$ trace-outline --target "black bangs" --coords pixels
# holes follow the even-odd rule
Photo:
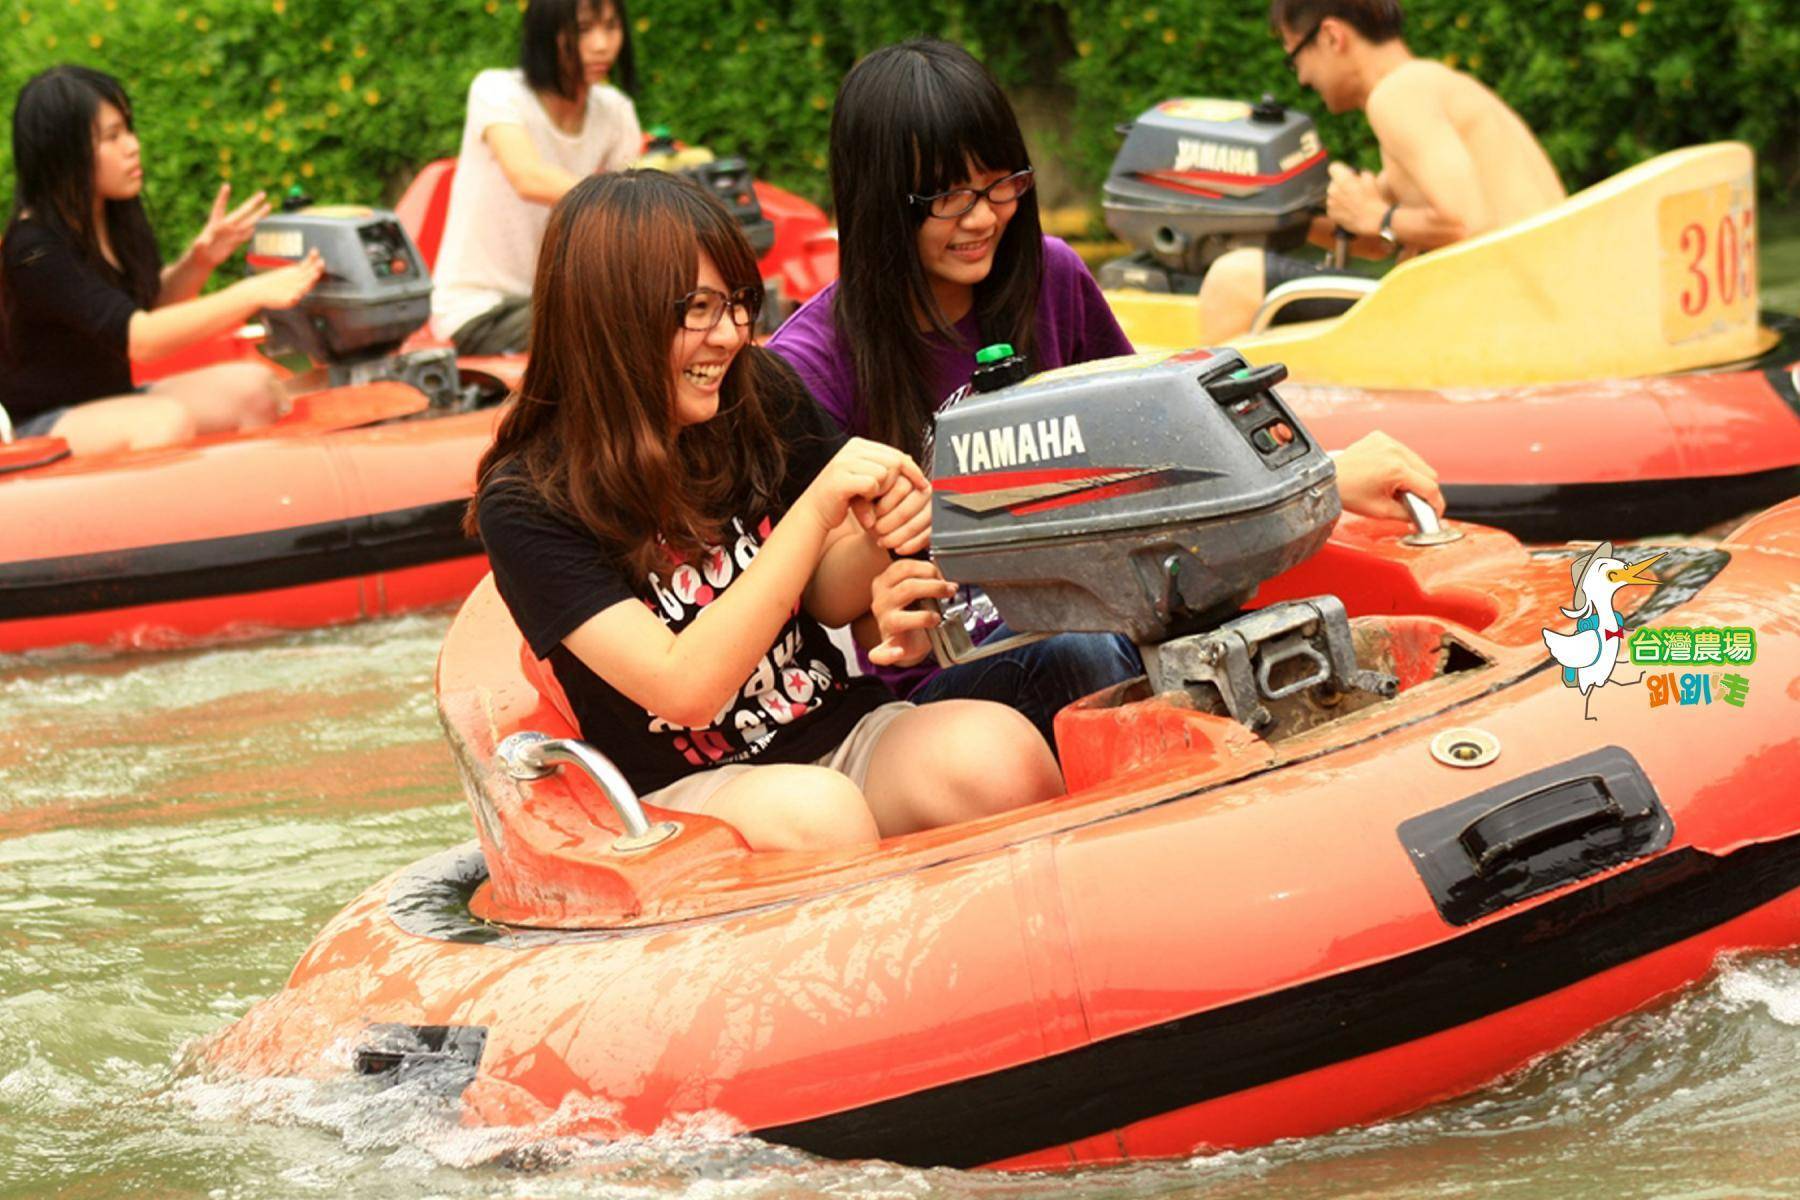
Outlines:
[[[966,184],[971,166],[980,171],[1017,171],[1030,166],[1028,153],[1011,107],[985,70],[969,59],[909,56],[904,64],[911,94],[900,98],[898,117],[907,130],[911,154],[917,165],[912,190],[924,196]]]

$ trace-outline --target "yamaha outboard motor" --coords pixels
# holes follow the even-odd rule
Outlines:
[[[246,258],[252,270],[269,270],[296,263],[316,248],[325,260],[325,275],[294,308],[262,312],[271,352],[302,352],[327,369],[332,387],[389,380],[410,384],[426,394],[434,407],[455,407],[466,401],[453,348],[445,347],[400,354],[401,343],[429,319],[432,284],[419,251],[393,212],[361,206],[308,206],[270,216],[258,223]]]
[[[1219,707],[1255,728],[1268,717],[1260,702],[1311,689],[1392,692],[1392,679],[1357,670],[1342,602],[1328,595],[1237,615],[1261,583],[1300,563],[1324,543],[1341,511],[1333,464],[1272,388],[1287,374],[1279,363],[1253,369],[1233,350],[1196,350],[1161,359],[1143,356],[1083,364],[1008,384],[1007,359],[984,360],[974,395],[937,415],[933,447],[933,558],[947,579],[980,588],[1012,629],[1026,635],[1095,630],[1126,635],[1142,650],[1154,690],[1204,692]],[[959,612],[952,608],[933,640],[941,661],[964,661],[996,651],[993,643],[970,647]]]
[[[1102,191],[1107,227],[1138,252],[1102,265],[1098,279],[1105,288],[1133,287],[1154,291],[1196,292],[1202,274],[1218,256],[1240,245],[1287,251],[1304,243],[1313,214],[1322,208],[1328,180],[1326,155],[1311,119],[1266,97],[1257,105],[1222,99],[1171,99],[1160,103],[1120,130],[1126,135]]]

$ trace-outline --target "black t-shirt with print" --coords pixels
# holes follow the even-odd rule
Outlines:
[[[68,240],[35,219],[14,221],[0,248],[5,264],[3,282],[12,314],[10,328],[0,343],[0,401],[16,422],[55,408],[133,391],[128,345],[128,321],[139,308],[118,271],[89,263]]]
[[[725,543],[709,549],[703,559],[643,578],[629,576],[620,553],[501,474],[482,490],[477,514],[498,590],[535,655],[548,660],[567,696],[585,739],[607,754],[640,793],[652,792],[696,771],[733,763],[812,762],[840,744],[861,717],[893,698],[879,683],[865,677],[849,678],[841,655],[819,623],[798,607],[726,708],[705,728],[680,727],[650,713],[599,677],[563,645],[563,639],[591,617],[624,600],[641,601],[677,634],[733,583],[756,555],[768,533],[841,445],[844,437],[796,382],[792,393],[773,407],[795,406],[775,423],[789,437],[787,466],[777,505],[772,511],[738,513],[725,523]]]

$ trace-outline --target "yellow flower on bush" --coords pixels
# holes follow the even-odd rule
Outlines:
[[[1076,49],[1078,56],[1085,58],[1091,56],[1093,48],[1091,42],[1083,41],[1076,44]]]
[[[255,132],[257,126],[254,119],[249,119],[242,123],[242,131],[247,134]]]
[[[260,130],[258,135],[260,141],[266,144],[272,142],[274,137],[272,130],[265,128]]]
[[[1637,26],[1635,22],[1628,20],[1621,24],[1619,32],[1621,37],[1628,38],[1634,36],[1637,31]]]
[[[294,145],[291,139],[284,137],[278,142],[278,149],[283,153],[288,153],[292,151]]]
[[[814,94],[810,100],[811,106],[816,110],[823,111],[828,107],[829,101],[824,95],[818,94]]]
[[[356,59],[362,59],[367,57],[368,49],[365,45],[359,43],[354,46],[352,53]]]
[[[381,96],[378,90],[374,88],[369,88],[363,94],[363,99],[366,104],[372,107],[378,104],[381,100]]]
[[[1466,13],[1461,13],[1456,16],[1454,20],[1455,27],[1459,29],[1468,29],[1471,23],[1471,17]]]
[[[21,9],[18,15],[20,23],[23,25],[29,24],[32,18],[32,13],[28,10]]]
[[[233,149],[229,146],[220,146],[218,152],[218,156],[221,162],[230,162],[233,156]]]
[[[271,93],[278,94],[282,91],[283,84],[280,77],[270,78],[268,86]]]
[[[1144,23],[1152,25],[1156,23],[1159,17],[1159,11],[1155,8],[1146,8],[1141,15]]]
[[[484,5],[485,11],[490,15],[497,15],[499,8],[499,4],[498,0],[488,0]]]
[[[823,35],[819,33],[813,33],[809,39],[810,45],[815,49],[824,47],[825,39]]]
[[[286,6],[285,0],[272,0],[272,11],[277,15],[285,14]]]
[[[1585,6],[1583,12],[1584,18],[1589,21],[1593,21],[1597,20],[1604,14],[1604,10],[1601,4],[1597,2],[1591,2]]]
[[[647,17],[639,17],[635,23],[635,31],[640,34],[647,33],[651,27],[651,20]]]
[[[1460,64],[1460,56],[1456,53],[1452,52],[1444,55],[1441,61],[1447,66],[1454,69]]]
[[[217,173],[220,179],[229,181],[232,177],[232,168],[228,165],[221,165]]]
[[[319,45],[322,52],[329,53],[333,51],[334,47],[334,40],[330,37],[325,37],[320,41]]]
[[[194,116],[190,116],[186,122],[186,128],[190,131],[198,131],[200,124],[199,119]]]
[[[117,0],[103,0],[103,7],[108,13],[116,12],[118,7]]]
[[[313,164],[309,161],[301,163],[300,172],[303,177],[310,178],[315,174],[315,169]]]
[[[1654,10],[1653,0],[1640,0],[1636,7],[1640,15],[1647,15]]]
[[[1178,32],[1172,27],[1165,27],[1161,35],[1161,40],[1166,44],[1174,45],[1178,39]]]
[[[46,36],[44,44],[49,49],[55,49],[58,44],[58,40],[55,34],[51,34]]]
[[[325,112],[327,116],[334,118],[338,117],[341,113],[341,109],[337,102],[331,101],[325,107]]]
[[[761,33],[767,32],[768,25],[765,19],[759,18],[754,23],[754,28],[756,32]]]
[[[100,33],[96,32],[90,34],[87,40],[91,48],[99,49],[103,43],[103,37]]]
[[[291,172],[284,172],[281,178],[282,187],[293,187],[296,181],[295,173]]]
[[[173,14],[173,19],[178,23],[186,23],[189,17],[189,11],[184,7],[176,9]]]
[[[340,74],[337,81],[340,90],[347,93],[354,89],[354,79],[348,72]]]
[[[200,32],[206,32],[210,30],[211,24],[210,19],[203,15],[195,18],[193,24],[195,29]]]

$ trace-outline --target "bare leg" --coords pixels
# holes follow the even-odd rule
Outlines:
[[[882,735],[871,756],[863,793],[883,836],[892,836],[998,813],[1059,795],[1064,785],[1052,752],[1027,718],[1004,705],[980,700],[944,700],[921,706],[894,719]]]
[[[192,439],[196,431],[193,416],[184,406],[171,399],[150,395],[128,395],[87,402],[74,407],[55,423],[50,433],[67,441],[72,454],[89,455],[132,449],[144,449],[181,443]]]
[[[1210,266],[1203,280],[1199,295],[1200,345],[1219,345],[1247,332],[1265,296],[1266,286],[1263,250],[1241,247],[1223,255]]]
[[[150,395],[174,400],[191,412],[197,433],[205,434],[263,427],[277,419],[281,411],[282,390],[273,372],[260,364],[245,362],[219,364],[168,377],[151,385]]]
[[[847,776],[828,768],[808,765],[769,764],[747,771],[721,787],[704,805],[704,813],[733,825],[754,850],[810,850],[874,846],[879,839],[876,823],[861,793]]]

